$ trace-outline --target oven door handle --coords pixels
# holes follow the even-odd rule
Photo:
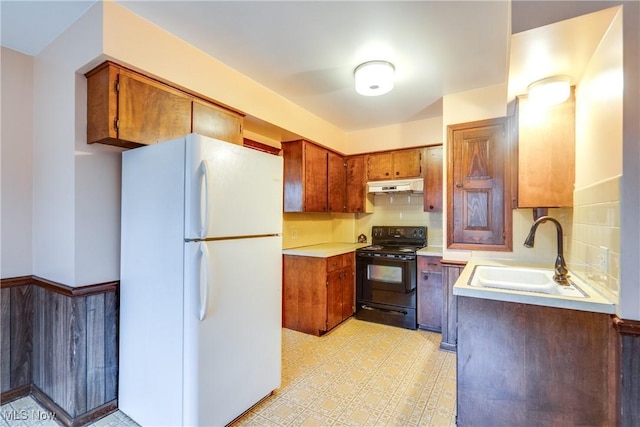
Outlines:
[[[407,315],[408,313],[407,311],[401,310],[393,310],[374,307],[369,306],[365,304],[362,304],[361,307],[363,309],[373,311],[380,311],[392,314],[401,315]]]

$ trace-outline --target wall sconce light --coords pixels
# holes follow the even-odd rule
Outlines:
[[[567,100],[570,95],[570,77],[566,76],[553,76],[551,77],[545,78],[532,83],[528,87],[528,97],[529,101],[536,104],[549,106],[559,104]]]
[[[355,88],[358,93],[365,96],[377,96],[387,93],[393,89],[394,85],[394,74],[395,70],[394,65],[386,61],[375,60],[363,63],[358,66],[354,71],[355,79]]]

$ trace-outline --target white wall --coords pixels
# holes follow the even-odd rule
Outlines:
[[[621,265],[620,316],[624,319],[640,320],[640,190],[640,104],[640,37],[640,3],[636,1],[625,1],[623,7],[623,56],[624,78],[623,123],[623,167],[621,203]]]
[[[576,155],[575,188],[578,190],[622,173],[622,144],[623,90],[623,61],[622,16],[618,13],[600,43],[586,67],[579,83],[576,88]]]
[[[34,163],[33,167],[34,187],[34,215],[33,219],[34,241],[33,271],[35,275],[67,285],[74,286],[118,279],[118,269],[112,260],[118,258],[115,242],[119,242],[119,223],[112,212],[96,212],[94,217],[78,217],[78,206],[108,203],[119,203],[112,185],[118,171],[110,170],[111,179],[103,179],[99,182],[95,181],[94,171],[76,168],[76,158],[85,153],[76,153],[75,148],[79,141],[86,141],[86,130],[83,125],[86,121],[85,109],[78,110],[78,92],[85,85],[76,73],[79,68],[101,54],[101,8],[97,5],[92,8],[59,37],[34,58]],[[76,187],[86,185],[92,185],[91,191],[76,191]],[[96,150],[96,157],[103,157],[103,151]],[[108,163],[109,154],[104,157]],[[109,199],[104,199],[105,195],[110,195]],[[90,237],[91,243],[85,242]]]
[[[0,139],[1,149],[1,191],[1,222],[0,277],[9,278],[33,274],[32,257],[33,169],[33,58],[15,51],[2,47],[1,56],[1,135]]]
[[[436,145],[442,143],[442,117],[431,118],[419,120],[375,128],[347,133],[345,147],[340,151],[344,154],[355,154],[427,145]]]
[[[157,76],[194,91],[264,121],[310,140],[340,151],[344,145],[345,135],[344,131],[304,109],[190,45],[177,37],[141,18],[114,2],[104,2],[104,53],[118,62]]]

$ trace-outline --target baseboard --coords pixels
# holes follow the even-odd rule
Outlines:
[[[0,404],[5,404],[18,399],[29,395],[31,391],[31,385],[25,385],[23,386],[17,387],[13,389],[8,390],[0,394]]]
[[[441,342],[439,347],[440,349],[445,351],[454,352],[454,354],[457,350],[457,345],[443,342]]]
[[[622,335],[640,336],[640,321],[636,320],[629,320],[621,319],[617,317],[614,317],[613,322],[614,322],[614,326],[618,332]]]
[[[77,417],[72,417],[63,409],[52,400],[42,391],[37,386],[33,385],[31,387],[31,395],[33,399],[45,409],[56,415],[55,419],[67,427],[77,427],[86,425],[92,423],[117,410],[117,399],[106,403],[88,412]]]

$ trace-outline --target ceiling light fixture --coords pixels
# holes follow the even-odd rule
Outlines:
[[[570,95],[570,77],[566,76],[552,76],[531,83],[528,87],[528,97],[529,101],[536,104],[549,106],[559,104],[567,100]]]
[[[355,78],[355,88],[358,93],[365,96],[377,96],[387,93],[393,89],[394,85],[394,74],[395,70],[394,65],[386,61],[377,60],[363,63],[356,67],[354,72]]]

